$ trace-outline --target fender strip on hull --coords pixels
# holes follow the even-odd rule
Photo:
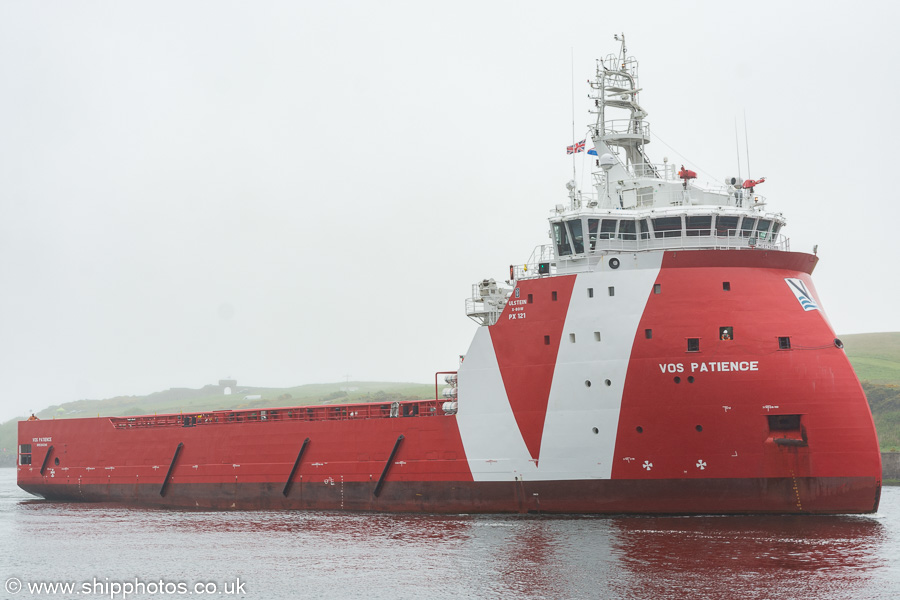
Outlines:
[[[295,474],[301,462],[304,453],[310,441],[308,436],[304,441],[286,481],[282,492],[283,496],[287,497]]]
[[[49,446],[44,458],[42,465],[39,471],[41,475],[45,474],[46,467],[50,457],[54,449],[54,446]]]
[[[180,442],[177,446],[171,462],[163,482],[159,490],[159,495],[164,498],[166,491],[167,487],[169,484],[170,478],[174,470],[177,460],[184,446],[184,444]]]
[[[393,464],[393,460],[401,443],[404,439],[404,434],[399,435],[387,460],[383,471],[374,489],[373,494],[376,498],[380,495],[382,487],[392,464]]]

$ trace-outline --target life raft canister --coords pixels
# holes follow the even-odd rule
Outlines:
[[[686,180],[693,179],[697,178],[697,173],[691,170],[685,169],[683,165],[682,165],[678,173],[679,178]]]

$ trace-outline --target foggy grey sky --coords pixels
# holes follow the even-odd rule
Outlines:
[[[78,398],[147,393],[177,386],[198,387],[230,375],[246,385],[283,386],[345,379],[431,382],[434,371],[454,369],[477,326],[463,314],[472,283],[486,277],[506,279],[509,263],[526,262],[534,246],[547,242],[547,211],[564,200],[571,171],[571,55],[575,52],[576,134],[583,139],[588,121],[585,80],[593,74],[594,59],[618,50],[612,34],[624,31],[641,68],[642,99],[652,131],[681,155],[654,139],[647,149],[654,162],[668,158],[720,180],[736,173],[735,118],[747,114],[752,177],[768,177],[760,192],[787,217],[792,250],[809,251],[818,243],[821,262],[813,275],[826,312],[838,333],[900,330],[897,234],[900,210],[890,183],[897,161],[897,4],[863,1],[827,10],[821,3],[608,2],[1,2],[0,7],[0,322],[0,420]]]

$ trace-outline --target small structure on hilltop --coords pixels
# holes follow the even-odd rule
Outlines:
[[[218,381],[218,386],[221,388],[224,395],[230,395],[237,386],[237,381],[233,379],[222,379]]]

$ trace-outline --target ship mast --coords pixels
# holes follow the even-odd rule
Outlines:
[[[591,135],[599,157],[609,154],[616,158],[611,167],[595,173],[595,186],[603,208],[612,208],[617,205],[607,191],[609,182],[623,179],[630,174],[640,177],[652,177],[659,178],[659,174],[644,152],[644,145],[650,142],[649,124],[642,120],[649,114],[638,104],[638,62],[632,57],[628,57],[624,33],[614,36],[621,44],[618,55],[611,54],[597,62],[594,81],[589,81],[592,91],[589,97],[594,100],[594,105],[589,111],[597,116],[594,124],[590,126]]]

